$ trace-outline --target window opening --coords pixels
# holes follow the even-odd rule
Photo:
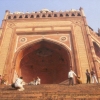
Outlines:
[[[75,14],[72,14],[72,16],[75,16]]]
[[[79,14],[78,12],[77,16],[81,16],[80,12]]]
[[[34,18],[33,14],[32,16],[31,14],[31,18]]]
[[[60,17],[63,17],[62,13],[61,15],[60,13]]]
[[[54,14],[54,17],[57,17],[57,14]]]
[[[14,20],[16,17],[17,16],[14,16]]]
[[[66,16],[69,16],[67,13]]]
[[[8,19],[11,19],[11,16],[8,16]]]
[[[22,16],[19,16],[19,18],[22,18]]]
[[[48,17],[51,17],[51,14],[49,14]]]
[[[40,15],[35,16],[38,18],[39,16]]]
[[[42,17],[46,17],[44,14]]]
[[[28,18],[28,15],[26,15],[25,18]]]

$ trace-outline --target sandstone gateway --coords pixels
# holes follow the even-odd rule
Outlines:
[[[98,80],[100,80],[100,40],[99,33],[97,34],[94,32],[92,28],[88,26],[84,12],[82,8],[78,9],[80,10],[74,10],[74,9],[67,11],[62,12],[62,11],[57,12],[55,11],[49,11],[48,9],[44,9],[38,12],[33,12],[29,13],[29,12],[24,13],[20,12],[11,13],[7,10],[4,17],[0,31],[0,74],[7,80],[8,84],[12,83],[14,79],[18,76],[23,76],[25,82],[30,82],[34,77],[38,76],[42,79],[41,83],[44,84],[52,84],[56,83],[57,84],[63,82],[68,79],[68,72],[71,66],[74,70],[76,74],[80,77],[83,83],[87,82],[86,81],[86,74],[85,76],[86,69],[89,69],[89,71],[93,68],[95,69]]]

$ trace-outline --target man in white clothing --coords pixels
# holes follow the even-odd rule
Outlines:
[[[40,85],[41,84],[41,80],[38,76],[36,80],[36,85]]]
[[[23,77],[19,77],[21,78],[17,78],[15,82],[15,88],[18,88],[19,91],[23,91],[24,90],[23,83]]]
[[[71,67],[69,72],[68,72],[69,84],[69,85],[72,84],[73,85],[74,84],[73,79],[74,76],[77,76],[72,69]]]
[[[92,67],[91,74],[91,83],[95,83],[94,82],[98,83],[98,81],[96,75],[96,74],[93,68]]]

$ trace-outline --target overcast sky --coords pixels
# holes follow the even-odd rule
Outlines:
[[[88,25],[92,28],[97,32],[98,30],[99,27],[100,29],[100,0],[0,0],[0,26],[4,17],[5,11],[8,10],[13,13],[14,12],[19,11],[23,12],[21,11],[25,12],[40,11],[42,9],[48,9],[54,11],[58,11],[62,10],[62,11],[74,9],[78,10],[81,6],[83,8],[87,19]]]

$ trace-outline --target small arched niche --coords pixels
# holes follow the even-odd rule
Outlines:
[[[95,53],[100,59],[100,48],[96,42],[93,42]]]

